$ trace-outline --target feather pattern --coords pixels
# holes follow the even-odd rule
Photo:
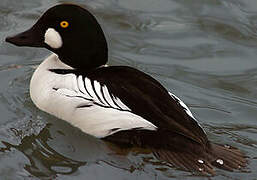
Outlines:
[[[145,129],[154,131],[158,128],[155,124],[134,113],[117,97],[110,91],[106,85],[96,80],[75,72],[74,70],[60,61],[56,55],[52,55],[43,62],[36,70],[32,77],[30,87],[30,94],[33,102],[41,109],[78,127],[83,131],[96,137],[101,138],[105,137],[120,131],[132,129]]]
[[[194,117],[192,113],[185,103],[179,98],[174,94],[170,92],[169,91],[170,96],[182,107],[183,107],[184,111],[194,120],[195,120],[196,123],[201,127],[202,127],[198,122],[195,117]],[[205,135],[206,133],[203,128],[201,129],[204,131]]]
[[[153,125],[153,127],[164,128],[176,132],[202,144],[207,143],[206,135],[186,105],[179,99],[167,91],[156,81],[145,74],[132,68],[124,67],[120,67],[105,67],[99,68],[91,72],[83,73],[69,70],[65,73],[59,69],[51,69],[51,71],[57,74],[61,73],[65,75],[75,76],[72,89],[77,93],[74,97],[79,98],[79,97],[85,100],[91,101],[94,105],[113,109],[120,111],[126,111],[141,117]],[[122,77],[125,73],[131,76],[136,76],[136,78],[144,78],[141,80],[146,86],[150,86],[146,91],[143,86],[135,84],[135,81]],[[120,75],[121,77],[116,75],[115,79],[107,78],[114,73]],[[131,125],[131,129],[139,127]],[[84,103],[82,105],[76,106],[82,108]],[[159,101],[159,96],[163,101]],[[159,95],[155,95],[159,93]]]
[[[80,74],[77,78],[77,85],[74,85],[74,89],[77,94],[78,95],[85,98],[86,99],[91,101],[97,105],[108,108],[111,108],[124,111],[130,111],[130,109],[118,98],[109,92],[107,87],[103,85],[99,85],[101,84],[95,80],[91,81],[89,78],[85,77],[83,81],[83,78]],[[101,89],[104,89],[102,92]],[[84,84],[84,86],[81,85]],[[106,97],[108,98],[103,98]]]

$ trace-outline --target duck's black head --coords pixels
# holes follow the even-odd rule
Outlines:
[[[16,45],[20,46],[43,47],[48,49],[57,54],[61,60],[66,64],[76,69],[90,69],[98,67],[105,64],[108,58],[108,52],[107,43],[103,32],[99,24],[94,16],[88,11],[80,6],[68,4],[62,4],[53,7],[46,11],[31,29],[19,34],[12,37],[7,37],[6,41]]]

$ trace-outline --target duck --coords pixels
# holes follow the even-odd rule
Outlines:
[[[226,144],[224,145],[210,142],[205,132],[188,107],[176,96],[170,92],[160,83],[148,74],[129,66],[106,66],[108,59],[108,48],[107,41],[102,28],[93,14],[84,7],[73,4],[59,4],[49,8],[29,30],[6,38],[6,42],[19,46],[45,48],[53,52],[37,68],[33,74],[30,83],[30,96],[33,102],[39,109],[71,124],[87,134],[112,143],[134,147],[150,149],[156,158],[167,163],[173,167],[190,172],[209,175],[214,175],[217,168],[230,171],[239,170],[247,166],[246,156],[239,149]]]

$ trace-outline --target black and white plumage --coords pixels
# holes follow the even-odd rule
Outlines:
[[[157,158],[166,161],[175,166],[187,170],[214,174],[213,166],[228,170],[239,169],[247,164],[243,154],[237,148],[210,143],[204,131],[185,104],[173,94],[169,92],[158,82],[150,76],[133,68],[124,66],[106,66],[108,50],[106,40],[100,26],[92,14],[77,5],[62,4],[49,9],[31,29],[13,37],[8,37],[6,41],[19,46],[45,47],[55,53],[43,61],[33,74],[30,85],[30,91],[31,99],[38,108],[68,122],[93,136],[117,143],[142,147],[151,149]]]
[[[61,62],[55,54],[53,54],[40,65],[35,72],[31,80],[30,89],[31,98],[36,105],[41,109],[69,122],[83,131],[98,138],[102,138],[122,130],[126,130],[136,128],[141,128],[151,130],[155,130],[156,126],[143,118],[131,112],[131,111],[118,97],[113,95],[108,89],[106,85],[101,85],[99,81],[93,79],[77,73]],[[85,119],[87,119],[86,124]]]

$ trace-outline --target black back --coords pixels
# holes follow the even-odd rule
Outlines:
[[[113,66],[109,67],[105,67],[99,68],[85,75],[92,80],[97,80],[101,85],[106,85],[108,89],[113,95],[117,97],[125,104],[130,108],[133,113],[138,115],[151,122],[158,127],[158,131],[167,133],[168,132],[177,134],[181,135],[198,143],[205,146],[209,143],[205,133],[195,120],[187,114],[183,107],[175,100],[171,97],[166,89],[157,81],[150,76],[140,71],[130,67],[120,66]]]

